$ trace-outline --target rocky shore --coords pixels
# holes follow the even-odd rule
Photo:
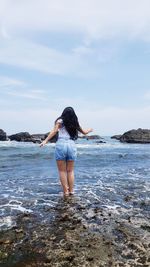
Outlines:
[[[120,135],[115,135],[110,138],[115,139],[116,139],[120,141],[120,142],[133,143],[145,144],[150,143],[150,130],[148,129],[144,129],[138,128],[140,129],[134,130],[135,129],[125,132],[124,134]]]
[[[49,133],[41,134],[31,134],[28,132],[21,132],[11,135],[7,135],[5,131],[1,129],[0,130],[0,141],[8,141],[6,140],[21,142],[27,142],[40,143],[47,137]],[[98,135],[92,135],[88,136],[89,135],[85,136],[79,136],[79,138],[82,138],[88,140],[99,139],[103,139]],[[54,143],[56,142],[57,138],[57,133],[56,136],[55,136],[49,140],[49,142]]]
[[[100,206],[98,201],[91,204],[87,203],[84,198],[73,196],[65,199],[61,197],[55,207],[45,207],[44,213],[45,215],[45,220],[41,220],[37,214],[24,213],[16,217],[16,225],[10,229],[1,231],[0,234],[0,267],[42,267],[46,266],[55,267],[143,267],[150,267],[150,224],[147,218],[137,217],[136,210],[133,209],[124,214],[120,208],[111,211]],[[126,196],[123,202],[132,202],[132,196]],[[147,208],[147,202],[139,207],[142,209]]]
[[[120,134],[112,136],[110,137],[113,139],[119,140],[120,142],[129,143],[134,143],[145,144],[150,143],[150,130],[148,129],[144,129],[138,128],[140,129],[134,130],[135,129],[126,132],[123,134],[122,135]],[[26,142],[41,143],[48,135],[50,133],[40,134],[31,134],[28,132],[22,132],[10,135],[7,135],[5,131],[1,129],[0,130],[0,141],[6,141],[11,140],[9,141]],[[93,140],[99,140],[101,141],[97,141],[97,144],[104,143],[106,142],[101,140],[103,139],[103,138],[98,135],[88,135],[84,136],[79,136],[80,139]],[[57,139],[57,135],[50,140],[48,142],[55,143]]]

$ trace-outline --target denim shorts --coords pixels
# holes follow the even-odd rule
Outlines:
[[[76,145],[74,141],[70,139],[58,139],[57,143],[56,141],[55,152],[55,159],[57,160],[74,161],[75,161],[77,156],[77,152]]]

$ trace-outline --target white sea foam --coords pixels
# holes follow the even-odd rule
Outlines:
[[[119,211],[116,209],[120,208],[120,206],[115,204],[114,205],[110,205],[109,204],[105,205],[101,205],[108,210],[111,210],[113,213],[118,214],[119,214]]]
[[[28,212],[26,213],[30,213],[34,212],[30,209],[29,209],[22,207],[22,202],[20,202],[16,200],[15,200],[15,203],[19,203],[17,204],[12,203],[14,202],[14,201],[9,201],[9,203],[2,205],[0,205],[0,208],[10,207],[12,211],[13,210],[18,210],[24,213]]]
[[[7,217],[0,218],[0,228],[10,228],[14,226],[15,225],[15,221],[14,223],[11,216],[5,216]]]
[[[96,200],[101,201],[100,197],[97,196],[96,193],[95,193],[91,190],[89,190],[86,195],[88,196],[89,194],[90,198],[92,197]]]
[[[28,212],[26,213],[31,213],[34,212],[30,209],[27,209],[19,205],[14,205],[10,208],[15,209],[21,211],[21,212],[25,213]]]
[[[94,143],[86,143],[90,141],[86,141],[85,143],[76,143],[78,148],[97,148],[99,149],[101,147],[113,147],[120,148],[124,147],[129,148],[133,145],[121,143],[114,143],[110,141],[107,141],[107,143],[95,143],[95,140]],[[16,147],[20,148],[29,147],[35,147],[40,148],[39,144],[34,143],[30,142],[25,142],[9,141],[0,141],[0,147],[11,147],[15,148]],[[49,143],[44,147],[49,146],[54,147],[55,145],[55,143]],[[135,147],[139,147],[138,145],[134,145]]]
[[[2,196],[0,197],[8,198],[9,194],[5,193],[0,195]]]

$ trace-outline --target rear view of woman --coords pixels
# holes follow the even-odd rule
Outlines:
[[[85,135],[93,131],[92,130],[91,128],[86,130],[82,129],[79,124],[78,119],[73,108],[72,107],[68,107],[66,108],[65,108],[61,115],[61,116],[56,119],[54,128],[49,134],[45,140],[40,144],[40,146],[44,146],[58,131],[58,139],[56,143],[55,150],[55,156],[59,173],[61,184],[63,188],[64,196],[67,196],[73,194],[74,178],[74,162],[76,159],[77,155],[77,151],[75,141],[78,137],[78,132],[80,132]]]

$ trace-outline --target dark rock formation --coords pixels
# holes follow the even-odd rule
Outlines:
[[[33,134],[31,135],[27,132],[19,132],[21,133],[17,133],[9,136],[9,138],[11,141],[26,142],[40,143],[47,137],[49,133],[45,134]],[[56,136],[52,138],[49,142],[56,142]]]
[[[12,142],[12,140],[20,142],[33,142],[33,139],[31,135],[27,132],[19,132],[21,133],[17,133],[9,136],[9,138]]]
[[[143,144],[150,143],[150,130],[146,129],[142,129],[140,128],[136,130],[131,130],[126,132],[120,137],[120,141],[122,142],[133,143],[139,143]]]
[[[78,137],[84,139],[89,140],[102,139],[104,139],[98,135],[93,135],[87,136],[89,135],[83,135],[85,136],[80,136]]]
[[[11,141],[26,142],[40,143],[48,136],[49,132],[45,134],[33,134],[31,135],[27,132],[22,132],[18,133],[8,136]],[[85,139],[87,140],[104,139],[102,138],[98,135],[92,135],[90,136],[79,136],[79,138]],[[49,140],[50,143],[55,143],[57,141],[58,137],[58,132],[54,137]]]
[[[5,133],[1,128],[0,130],[0,141],[6,141],[7,139],[6,131]]]
[[[115,135],[110,137],[112,138],[110,139],[113,139],[120,140],[120,139],[122,135]]]
[[[56,142],[58,138],[58,133],[48,141],[51,143],[56,143]],[[47,133],[46,135],[45,133],[45,137],[44,140],[48,135],[49,133]]]
[[[100,140],[100,141],[95,142],[98,144],[102,144],[107,142],[103,141]]]
[[[68,199],[60,198],[54,207],[44,205],[44,210],[40,209],[44,219],[37,213],[28,213],[18,214],[15,218],[16,224],[12,228],[0,231],[0,266],[7,267],[56,267],[77,267],[81,266],[94,267],[125,267],[129,266],[140,267],[149,267],[149,237],[150,227],[148,219],[148,215],[143,217],[141,222],[139,222],[138,211],[136,213],[134,209],[126,209],[126,217],[120,207],[117,213],[109,208],[105,208],[94,202],[89,205],[84,198],[68,197]],[[127,201],[131,200],[130,195],[127,195]],[[48,219],[51,213],[53,220]]]
[[[40,144],[46,137],[45,138],[46,134],[32,134],[31,136],[33,144],[34,143],[39,143]]]

